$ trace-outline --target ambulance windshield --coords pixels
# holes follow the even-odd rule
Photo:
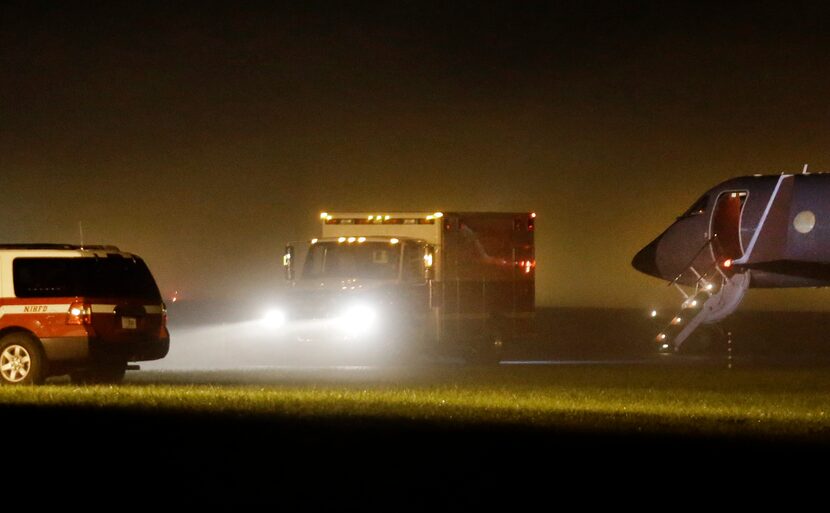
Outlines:
[[[346,242],[320,242],[312,245],[306,258],[301,279],[341,278],[339,279],[355,278],[385,280],[393,280],[398,278],[400,261],[400,244],[393,244],[386,242],[355,242],[350,243]]]

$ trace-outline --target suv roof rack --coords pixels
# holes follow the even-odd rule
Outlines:
[[[117,246],[111,245],[86,245],[82,246],[78,246],[78,249],[83,250],[104,250],[111,251],[120,252],[120,250]]]
[[[84,245],[84,246],[65,244],[51,243],[13,243],[11,244],[0,244],[0,249],[12,249],[49,250],[103,250],[120,252],[119,248],[113,245]]]

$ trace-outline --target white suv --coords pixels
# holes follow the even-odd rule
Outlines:
[[[69,374],[73,381],[90,383],[117,382],[123,378],[130,362],[162,359],[169,350],[169,333],[166,326],[166,309],[152,274],[142,259],[133,254],[122,252],[114,246],[76,246],[53,244],[0,244],[0,384],[36,384],[53,375]]]

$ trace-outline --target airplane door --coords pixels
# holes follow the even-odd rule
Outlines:
[[[713,255],[717,261],[723,261],[727,259],[735,260],[744,255],[743,242],[741,238],[741,222],[743,210],[748,196],[748,191],[728,191],[720,194],[716,202],[711,219],[710,232],[712,239],[712,247]]]

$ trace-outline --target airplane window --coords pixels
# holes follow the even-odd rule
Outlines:
[[[709,199],[709,195],[705,195],[700,198],[685,212],[680,216],[682,218],[702,214],[704,213],[708,204]]]

